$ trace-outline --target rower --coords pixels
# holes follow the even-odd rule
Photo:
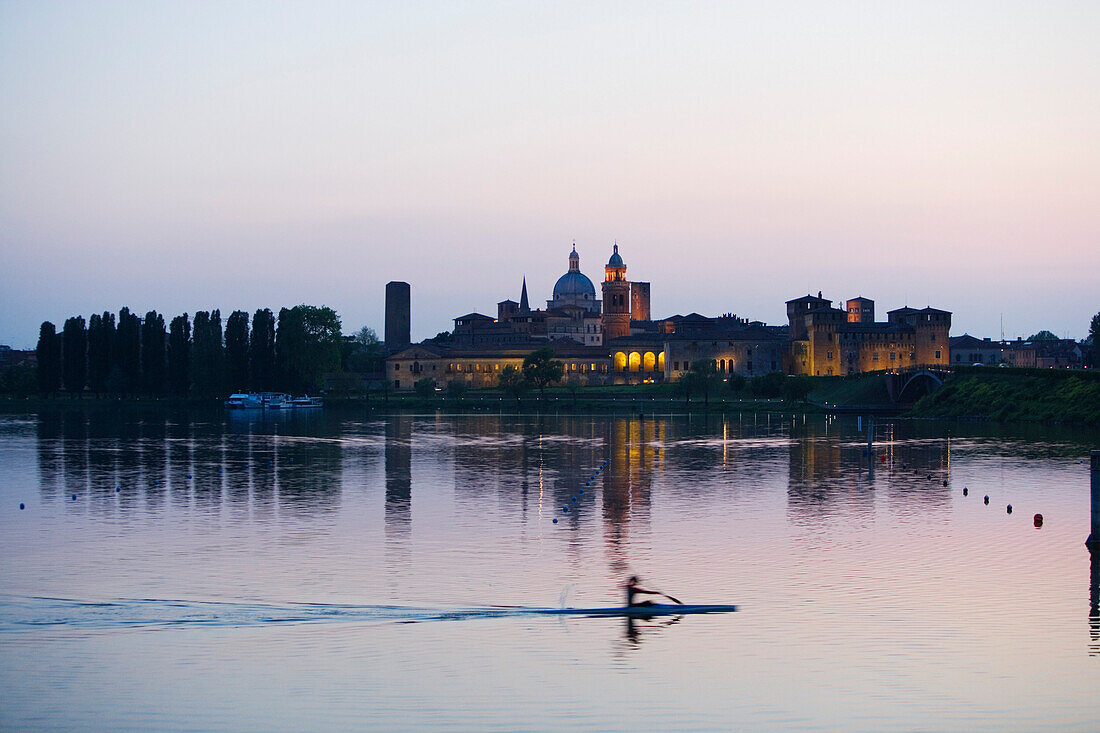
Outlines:
[[[642,594],[661,596],[680,603],[677,599],[660,592],[645,589],[640,587],[638,584],[640,580],[638,576],[634,575],[629,578],[625,585],[627,601],[627,607],[642,607],[655,605],[653,601],[648,600],[642,601],[636,601],[634,596]]]

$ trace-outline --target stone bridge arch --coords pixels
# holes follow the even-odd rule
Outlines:
[[[928,369],[920,369],[910,372],[904,372],[887,375],[888,380],[888,391],[892,400],[896,403],[913,403],[925,395],[933,393],[943,385],[943,375]]]

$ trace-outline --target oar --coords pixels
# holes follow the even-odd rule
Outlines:
[[[662,593],[659,595],[661,595],[667,598],[677,604],[682,605],[683,605],[682,601],[672,596],[667,594]]]

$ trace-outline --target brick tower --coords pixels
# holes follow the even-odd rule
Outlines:
[[[615,243],[612,256],[605,267],[605,279],[602,284],[603,302],[602,327],[605,341],[630,335],[631,305],[630,284],[626,279],[626,267],[618,251],[618,247]]]

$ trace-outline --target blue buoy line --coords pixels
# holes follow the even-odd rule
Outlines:
[[[593,473],[584,481],[584,486],[577,487],[577,493],[571,496],[569,500],[570,504],[563,505],[561,510],[563,514],[569,514],[572,504],[575,511],[579,511],[580,504],[586,496],[586,492],[585,487],[590,487],[599,476],[608,463],[608,459],[604,459],[597,467]],[[552,524],[558,524],[558,519],[553,517]]]

